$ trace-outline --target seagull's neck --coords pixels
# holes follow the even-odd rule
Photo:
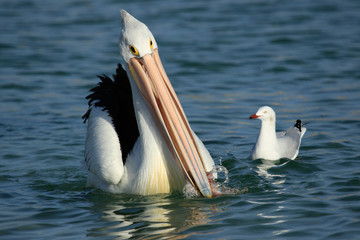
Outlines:
[[[269,146],[277,143],[277,140],[275,126],[275,119],[270,119],[272,120],[262,121],[261,122],[261,129],[258,138],[258,143],[264,146]]]

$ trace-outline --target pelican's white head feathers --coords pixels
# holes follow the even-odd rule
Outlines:
[[[135,18],[126,11],[121,9],[122,25],[122,29],[119,41],[119,47],[120,53],[125,63],[129,63],[130,58],[137,57],[141,58],[147,54],[152,54],[153,50],[157,48],[157,44],[153,35],[145,24],[141,22]]]

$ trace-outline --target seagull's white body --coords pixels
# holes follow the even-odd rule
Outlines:
[[[83,116],[88,123],[85,151],[85,163],[88,170],[88,186],[93,186],[109,192],[120,193],[140,194],[145,195],[181,191],[188,181],[204,196],[212,197],[211,182],[208,178],[210,173],[214,166],[214,162],[204,145],[191,129],[186,118],[179,101],[163,68],[158,53],[156,41],[147,27],[124,10],[121,11],[123,26],[119,45],[125,71],[119,66],[113,82],[105,77],[99,77],[104,81],[91,91],[95,92],[89,96],[89,111]],[[128,92],[119,93],[124,87],[116,88],[116,84],[121,85],[127,76],[131,88]],[[124,94],[133,95],[127,98],[134,116],[130,117],[131,113],[121,98]],[[110,101],[106,101],[110,92]],[[124,110],[120,111],[119,106]]]
[[[302,125],[299,119],[294,126],[289,128],[285,131],[281,132],[276,132],[276,115],[273,109],[267,106],[262,106],[264,107],[260,107],[256,114],[251,115],[249,119],[253,119],[257,118],[261,120],[261,128],[255,144],[252,149],[251,155],[252,159],[258,159],[277,160],[281,158],[295,159],[299,153],[299,149],[301,142],[301,140],[307,129]]]

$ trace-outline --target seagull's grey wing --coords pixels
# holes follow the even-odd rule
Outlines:
[[[282,131],[280,132],[276,132],[276,134],[277,138],[278,138],[282,137],[286,135],[286,131]]]
[[[307,128],[303,128],[301,132],[298,128],[294,127],[290,127],[279,137],[278,138],[278,145],[280,149],[278,150],[282,152],[281,156],[291,159],[295,159],[298,154],[302,136],[303,136]]]

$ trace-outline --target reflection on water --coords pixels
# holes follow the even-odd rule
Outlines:
[[[175,229],[170,223],[168,215],[170,211],[164,208],[168,203],[154,203],[145,208],[126,208],[125,206],[117,205],[107,206],[108,209],[104,211],[102,216],[100,218],[101,221],[108,222],[109,225],[97,230],[98,233],[102,235],[102,233],[106,236],[114,236],[118,237],[122,239],[127,239],[136,236],[137,229],[136,225],[142,225],[149,229],[152,229],[152,234],[165,234],[174,230]]]
[[[216,213],[223,211],[219,204],[218,198],[207,199],[200,197],[196,189],[190,183],[183,188],[183,193],[161,194],[147,196],[123,194],[113,194],[107,193],[97,190],[93,190],[88,196],[92,205],[90,209],[96,217],[92,226],[97,226],[88,228],[87,232],[87,236],[94,237],[112,237],[115,239],[141,239],[178,238],[182,239],[192,235],[202,234],[195,227],[202,226],[208,227],[208,223],[218,221],[210,218]],[[212,187],[216,189],[222,196],[229,195],[241,194],[247,191],[247,188],[241,190],[227,186],[229,179],[228,170],[221,165],[215,167],[212,174],[218,178],[212,183]]]
[[[256,205],[270,206],[272,207],[265,208],[258,212],[257,216],[263,219],[263,222],[259,225],[266,226],[272,225],[276,229],[272,231],[272,236],[279,236],[286,233],[290,231],[288,228],[281,227],[281,228],[275,227],[281,225],[286,227],[287,217],[283,212],[287,210],[283,203],[284,203],[283,199],[278,195],[270,198],[263,199],[259,199],[256,203]],[[273,185],[277,187],[271,191],[278,193],[282,192],[284,189],[283,183],[284,184],[286,180],[286,174],[273,174],[272,172],[278,168],[285,166],[290,160],[283,161],[285,160],[270,160],[260,159],[261,163],[256,166],[256,172],[258,176],[263,177]]]
[[[221,210],[216,204],[209,204],[197,199],[184,199],[178,196],[167,195],[145,196],[128,196],[122,197],[120,195],[118,200],[110,199],[106,197],[117,198],[113,195],[105,194],[105,198],[101,197],[94,200],[92,208],[93,212],[99,216],[93,225],[97,227],[88,228],[87,236],[98,237],[114,237],[114,239],[127,239],[134,238],[139,239],[144,238],[149,239],[169,238],[173,237],[184,238],[189,234],[185,233],[187,229],[202,225],[206,225],[209,221],[215,221],[210,219],[213,214]],[[192,230],[190,235],[197,234],[196,231]]]
[[[261,175],[267,179],[272,180],[272,183],[276,185],[282,184],[284,183],[286,179],[286,175],[282,174],[273,174],[269,173],[269,170],[272,168],[277,167],[281,167],[287,164],[289,161],[279,164],[280,162],[280,160],[269,160],[261,159],[261,164],[257,165],[257,169],[256,171],[260,177]]]

